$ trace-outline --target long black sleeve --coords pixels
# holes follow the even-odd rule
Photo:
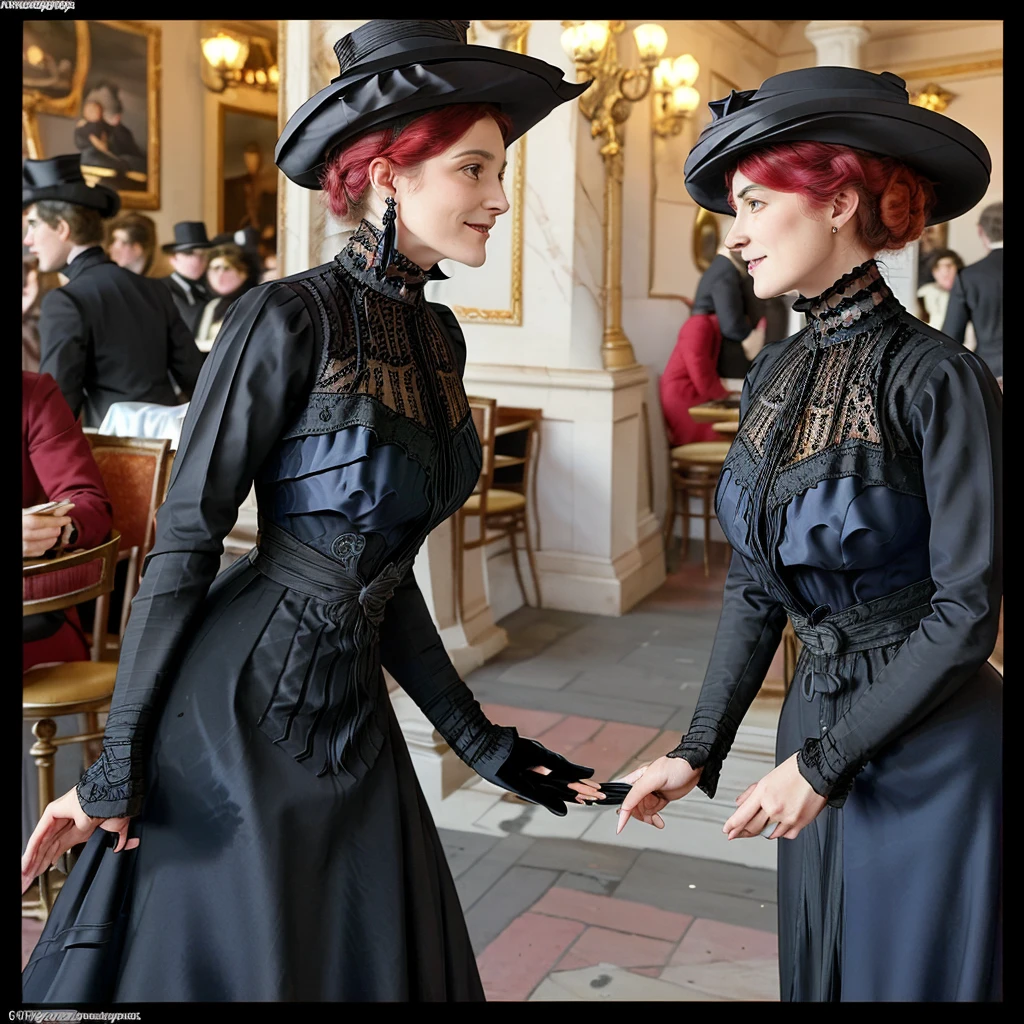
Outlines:
[[[199,375],[204,363],[205,357],[196,344],[193,334],[182,317],[168,290],[160,283],[159,288],[169,320],[168,345],[168,368],[172,376],[186,396],[191,397],[195,390]]]
[[[56,381],[76,418],[81,411],[84,400],[84,388],[89,342],[89,329],[75,300],[62,287],[51,291],[44,297],[40,309],[39,327],[40,339],[40,373],[49,373]]]
[[[144,795],[143,769],[148,727],[158,706],[162,682],[173,673],[196,616],[217,573],[225,535],[230,531],[259,467],[310,390],[318,356],[314,330],[302,300],[284,284],[276,283],[251,290],[231,308],[215,350],[203,367],[185,421],[168,495],[158,514],[155,540],[123,641],[115,689],[101,756],[84,774],[77,790],[84,811],[94,817],[133,815],[140,811]]]
[[[959,273],[954,280],[953,287],[950,293],[945,317],[941,329],[944,334],[962,344],[965,340],[966,328],[971,316],[967,301],[966,292]]]
[[[504,761],[511,749],[515,736],[514,730],[493,725],[486,717],[469,688],[460,678],[444,647],[411,569],[388,602],[380,633],[381,663],[414,701],[457,755],[472,768],[487,760],[488,764]]]
[[[883,748],[911,729],[964,685],[984,664],[996,641],[1002,590],[1002,396],[987,366],[972,353],[962,351],[938,364],[910,406],[909,425],[922,457],[927,505],[931,519],[929,542],[931,576],[937,588],[931,602],[932,608],[875,681],[823,737],[810,738],[797,758],[801,772],[820,795],[843,798],[854,775]]]

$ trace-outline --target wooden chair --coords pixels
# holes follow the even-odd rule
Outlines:
[[[686,560],[689,550],[690,496],[695,494],[701,496],[704,527],[704,568],[706,577],[710,575],[710,522],[714,516],[713,499],[721,468],[730,446],[729,441],[696,442],[672,447],[666,426],[666,438],[669,449],[669,469],[671,485],[671,495],[665,529],[666,546],[670,539],[676,516],[682,516],[682,537],[681,558]],[[728,559],[729,547],[725,552]]]
[[[87,432],[93,455],[99,467],[112,503],[114,525],[121,535],[121,549],[118,554],[118,562],[127,561],[128,565],[116,642],[111,647],[118,648],[127,624],[131,603],[139,584],[142,562],[154,543],[156,512],[163,500],[169,481],[172,458],[169,439],[123,437]],[[97,659],[110,644],[105,630],[109,612],[109,593],[96,601],[92,645]]]
[[[499,408],[494,399],[470,397],[469,403],[483,452],[481,475],[477,487],[457,514],[456,569],[460,614],[465,615],[462,583],[463,553],[508,538],[516,577],[525,603],[530,604],[518,562],[516,533],[522,531],[537,600],[537,607],[541,606],[541,596],[527,514],[537,433],[542,414],[541,410],[512,407]],[[471,516],[479,519],[479,537],[466,541],[465,519]],[[502,487],[494,487],[497,470],[512,478],[502,481]],[[500,438],[502,447],[513,449],[499,454],[496,450]],[[534,491],[534,513],[536,517],[536,500]]]
[[[32,729],[36,741],[30,750],[38,771],[39,814],[54,797],[54,757],[59,746],[76,742],[85,744],[101,739],[103,734],[98,725],[98,714],[108,709],[117,671],[117,662],[101,662],[94,646],[93,660],[34,667],[23,675],[23,719],[35,719]],[[49,559],[26,560],[23,564],[23,616],[66,609],[109,594],[113,590],[121,538],[117,530],[112,530],[110,539],[97,547]],[[23,905],[23,915],[47,918],[52,902],[49,872],[39,878],[39,899],[37,904]],[[87,720],[85,733],[58,737],[54,717],[84,714]],[[41,591],[40,577],[61,573],[62,592],[45,596],[32,596]],[[83,763],[86,767],[99,753],[84,745]]]

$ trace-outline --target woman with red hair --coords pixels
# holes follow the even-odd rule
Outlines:
[[[461,507],[480,477],[481,451],[462,383],[466,346],[451,310],[426,301],[423,288],[445,258],[480,267],[492,225],[509,207],[502,184],[506,146],[581,88],[535,57],[466,43],[467,21],[369,21],[336,44],[341,75],[294,113],[276,148],[277,165],[299,186],[324,190],[331,211],[355,226],[346,248],[326,265],[253,288],[231,305],[190,404],[168,491],[122,649],[102,755],[73,790],[49,805],[23,857],[23,886],[71,845],[89,840],[60,893],[23,978],[23,999],[36,1003],[191,1001],[417,1001],[482,999],[483,992],[452,877],[388,695],[382,668],[389,670],[459,757],[494,784],[563,816],[568,802],[601,798],[586,769],[488,720],[449,660],[411,569],[426,534]],[[216,578],[223,540],[253,482],[261,512],[257,547]]]
[[[763,349],[744,381],[739,431],[722,469],[716,500],[717,517],[734,551],[713,651],[689,729],[676,750],[631,774],[619,828],[632,816],[662,826],[659,810],[697,787],[714,798],[724,760],[777,649],[788,616],[803,647],[777,726],[776,768],[741,794],[723,829],[730,840],[761,836],[778,842],[780,981],[783,1000],[922,1001],[1001,999],[1001,677],[987,662],[997,637],[1001,594],[1001,392],[978,356],[903,310],[880,271],[885,255],[917,239],[927,224],[947,221],[971,209],[986,193],[991,163],[982,141],[946,116],[911,105],[902,79],[853,69],[824,67],[788,72],[710,105],[715,116],[686,161],[686,188],[701,207],[737,215],[725,243],[746,260],[759,298],[798,290],[808,325],[795,336]]]

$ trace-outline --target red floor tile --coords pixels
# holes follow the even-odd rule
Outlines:
[[[659,978],[663,968],[639,967],[629,968],[630,972],[654,978]]]
[[[523,1001],[551,970],[555,964],[585,928],[579,921],[552,918],[528,912],[515,919],[478,957],[477,961],[487,999],[493,1001]]]
[[[582,744],[589,740],[606,724],[604,720],[569,715],[541,734],[535,736],[548,748],[568,757]]]
[[[573,760],[594,768],[593,778],[598,781],[613,780],[621,775],[620,769],[629,762],[658,735],[659,729],[621,723],[607,723],[592,738],[575,749]]]
[[[536,737],[562,721],[565,716],[559,713],[513,707],[496,704],[481,704],[484,713],[493,723],[505,726],[514,726],[523,737]]]
[[[723,923],[708,919],[696,919],[669,962],[670,966],[706,963],[717,961],[736,961],[778,958],[778,937],[771,932]]]
[[[558,963],[556,970],[575,970],[608,963],[621,967],[653,967],[656,973],[664,966],[673,950],[673,944],[667,941],[596,927],[588,927]]]
[[[644,763],[650,762],[667,753],[678,745],[682,736],[682,731],[664,731],[659,734],[646,746],[636,753],[634,757],[623,766],[622,774],[627,774]]]
[[[554,918],[567,918],[618,931],[674,942],[679,940],[692,920],[692,916],[667,911],[643,904],[555,886],[551,888],[530,910],[535,913],[549,915]]]

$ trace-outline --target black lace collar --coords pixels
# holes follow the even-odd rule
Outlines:
[[[436,266],[426,271],[397,251],[383,279],[379,280],[371,261],[383,232],[364,219],[353,233],[344,249],[334,259],[364,285],[387,296],[408,302],[416,301],[422,294],[426,282],[432,280],[446,280],[447,276]]]
[[[835,284],[820,295],[812,298],[801,297],[793,305],[794,310],[805,313],[814,329],[814,341],[819,344],[834,344],[875,329],[887,320],[903,311],[902,305],[889,289],[881,275],[875,260],[872,259],[840,278]]]

